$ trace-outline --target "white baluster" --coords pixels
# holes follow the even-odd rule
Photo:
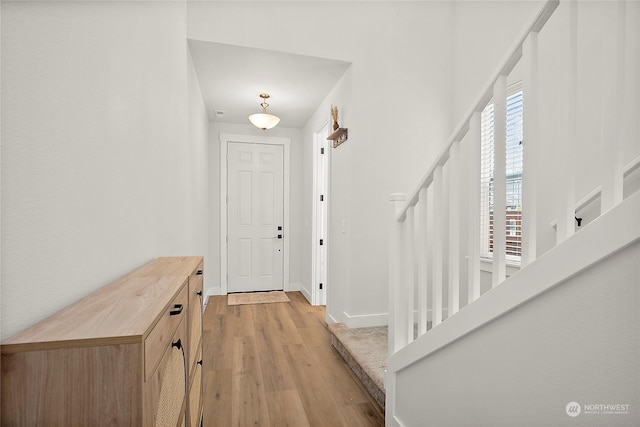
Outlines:
[[[404,254],[404,275],[403,275],[404,313],[405,333],[407,337],[407,343],[411,343],[414,339],[414,303],[415,281],[414,233],[414,226],[415,222],[414,211],[414,206],[407,208],[404,228],[405,233],[404,246],[405,244]]]
[[[560,243],[575,233],[575,208],[576,204],[575,189],[575,164],[577,87],[577,5],[575,0],[569,0],[566,22],[562,23],[566,31],[565,36],[564,60],[561,65],[565,68],[559,72],[558,87],[558,140],[557,170],[558,176],[557,196],[558,218],[556,241]]]
[[[622,112],[625,116],[623,132],[619,141],[628,147],[628,141],[636,141],[636,148],[640,142],[640,111],[640,77],[640,35],[640,2],[633,0],[627,0],[625,15],[626,20],[625,27],[626,32],[625,37],[625,56],[624,93],[624,101]]]
[[[397,216],[400,212],[406,198],[405,194],[396,193],[389,196],[389,267],[388,271],[389,277],[389,294],[388,309],[389,313],[388,320],[388,351],[390,355],[399,350],[406,345],[406,337],[401,334],[397,333],[397,326],[402,323],[398,317],[402,312],[403,307],[399,305],[400,294],[402,281],[402,272],[401,265],[402,255],[401,253],[403,241],[402,228],[402,223],[397,221]]]
[[[506,76],[499,76],[494,86],[493,96],[494,108],[494,162],[493,223],[493,257],[492,280],[492,287],[496,286],[504,280],[506,276],[506,85]]]
[[[448,318],[459,311],[460,260],[460,196],[459,167],[460,160],[459,151],[460,149],[458,141],[454,141],[450,149],[450,156],[447,163],[449,180],[449,245],[448,306]]]
[[[481,113],[476,111],[470,119],[469,130],[467,137],[469,146],[468,153],[469,192],[468,227],[468,299],[469,304],[480,296],[480,218],[481,212],[480,208],[481,164]]]
[[[427,286],[430,287],[431,296],[428,300],[427,309],[431,311],[430,317],[431,319],[431,328],[434,328],[434,313],[433,288],[435,269],[434,253],[435,253],[434,247],[436,228],[436,218],[434,182],[432,176],[432,181],[429,185],[427,191],[427,236],[428,240],[427,249],[427,264],[428,278]]]
[[[528,35],[523,44],[523,98],[524,102],[523,121],[524,125],[523,146],[523,177],[522,214],[521,233],[522,239],[521,268],[536,260],[537,244],[537,183],[539,170],[538,161],[538,145],[537,130],[540,125],[538,119],[538,99],[539,95],[538,76],[538,33],[533,32]]]
[[[624,102],[625,96],[624,90],[625,50],[625,2],[619,0],[616,7],[607,5],[606,11],[602,16],[604,30],[602,34],[602,61],[603,67],[601,117],[601,147],[603,178],[601,201],[601,210],[602,214],[613,208],[622,201],[623,193],[623,170],[624,166],[623,153],[623,148],[620,143],[619,137],[624,126],[624,112],[618,109],[618,105]]]
[[[428,291],[429,258],[428,251],[429,244],[428,225],[428,220],[430,204],[428,204],[428,190],[424,186],[419,192],[418,229],[417,244],[418,266],[418,309],[419,313],[418,324],[418,336],[422,335],[427,331],[428,315]]]
[[[624,102],[621,113],[625,115],[624,127],[620,139],[621,142],[632,141],[636,141],[636,148],[640,142],[640,111],[640,21],[640,2],[633,0],[627,0],[626,5],[625,17],[626,21],[625,26],[626,33],[625,50]]]
[[[626,40],[625,47],[626,51],[625,82],[625,89],[624,106],[623,110],[625,114],[625,132],[621,141],[636,141],[636,144],[640,144],[640,114],[640,15],[640,2],[633,0],[628,0],[626,4]]]
[[[443,313],[442,298],[443,274],[443,260],[442,253],[443,249],[442,214],[442,202],[443,196],[442,192],[443,174],[442,166],[438,166],[434,169],[432,186],[433,188],[433,203],[434,207],[433,214],[433,222],[432,259],[433,263],[431,268],[432,272],[432,327],[436,326],[442,322]]]
[[[441,229],[442,255],[442,284],[441,288],[442,298],[442,316],[443,320],[449,316],[448,311],[448,297],[446,300],[444,292],[448,291],[449,275],[448,263],[449,225],[449,203],[450,193],[449,188],[450,176],[449,172],[450,166],[449,161],[446,161],[442,168],[442,199],[435,207],[438,211],[439,219],[439,228]]]

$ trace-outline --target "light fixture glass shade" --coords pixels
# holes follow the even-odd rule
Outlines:
[[[251,123],[258,128],[265,130],[270,129],[276,126],[279,122],[280,118],[274,115],[266,113],[254,113],[256,114],[251,114],[248,118]]]

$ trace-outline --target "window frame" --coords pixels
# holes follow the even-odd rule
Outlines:
[[[488,181],[483,181],[481,176],[481,186],[480,190],[481,204],[481,216],[479,219],[481,223],[480,250],[480,258],[483,263],[493,263],[493,252],[490,248],[490,243],[492,239],[491,222],[491,202],[493,189],[491,183],[494,179],[492,174]],[[523,112],[522,123],[522,131],[524,128],[524,93],[522,80],[507,86],[506,99],[522,91],[522,108]],[[521,255],[516,255],[506,254],[506,262],[508,266],[517,267],[521,266]],[[484,151],[484,141],[482,137],[483,126],[481,126],[481,174],[485,173],[484,162],[486,158]],[[519,199],[522,200],[522,176],[521,174],[519,189],[520,195]],[[481,114],[484,112],[487,107],[493,104],[493,96],[487,103]],[[520,228],[513,231],[522,235],[521,228],[523,223],[520,223]],[[523,150],[521,163],[524,163],[524,152]],[[483,201],[483,195],[486,195],[487,201]],[[488,159],[493,163],[493,155]],[[509,232],[508,227],[506,227],[507,237]],[[520,205],[520,212],[522,212],[522,205]],[[491,155],[494,150],[490,150]],[[507,130],[507,135],[509,134],[509,130]]]

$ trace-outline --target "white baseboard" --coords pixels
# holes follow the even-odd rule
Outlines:
[[[306,287],[300,286],[300,291],[310,304],[312,303],[312,297],[310,291],[305,288]]]
[[[299,283],[289,283],[286,287],[285,285],[284,291],[287,292],[300,291],[301,289],[301,284]]]
[[[326,315],[327,319],[327,323],[331,323],[329,324],[336,323],[340,323],[330,314],[328,314]]]
[[[205,301],[204,303],[205,307],[208,303],[208,300],[210,296],[217,295],[222,295],[221,288],[219,287],[211,287],[206,290]]]
[[[379,326],[386,326],[388,323],[388,313],[382,313],[362,315],[351,315],[346,312],[343,312],[344,318],[347,319],[345,323],[347,327],[352,328],[357,328]]]

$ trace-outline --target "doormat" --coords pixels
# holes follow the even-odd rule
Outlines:
[[[272,291],[268,292],[237,293],[228,295],[228,306],[236,305],[255,304],[289,302],[290,301],[286,294],[282,291]]]

